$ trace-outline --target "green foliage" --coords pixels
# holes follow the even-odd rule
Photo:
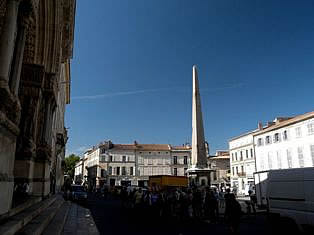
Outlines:
[[[68,174],[73,180],[74,176],[75,165],[80,159],[80,157],[74,154],[73,154],[69,155],[69,156],[65,158],[65,172],[63,173]]]

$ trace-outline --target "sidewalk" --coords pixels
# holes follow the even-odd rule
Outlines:
[[[63,229],[62,235],[99,235],[99,232],[91,215],[91,213],[89,209],[77,204],[78,203],[71,202],[71,206],[69,211],[68,216]]]

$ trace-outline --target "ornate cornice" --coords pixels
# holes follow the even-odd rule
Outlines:
[[[63,5],[63,28],[62,35],[63,33],[62,40],[62,62],[64,62],[68,59],[72,58],[73,52],[74,31],[75,21],[76,0],[63,0],[62,7]]]
[[[50,163],[52,154],[52,149],[50,145],[49,145],[45,142],[41,142],[38,146],[37,144],[36,155],[36,161],[49,161]]]
[[[3,112],[7,118],[11,122],[15,125],[19,124],[21,112],[21,108],[20,103],[17,97],[11,93],[8,86],[7,81],[0,78],[0,101],[1,99],[0,106],[0,112]]]

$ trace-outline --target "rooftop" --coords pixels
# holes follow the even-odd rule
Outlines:
[[[258,135],[274,130],[287,126],[303,121],[312,118],[314,118],[314,111],[313,111],[311,112],[310,112],[292,117],[288,118],[276,118],[272,124],[265,127],[261,130],[254,133],[254,135]]]

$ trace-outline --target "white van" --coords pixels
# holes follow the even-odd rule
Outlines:
[[[266,198],[267,198],[269,214],[272,219],[277,219],[288,222],[283,226],[293,227],[293,225],[297,225],[298,229],[302,231],[311,230],[314,228],[314,166],[309,168],[287,169],[268,171],[267,188]]]

